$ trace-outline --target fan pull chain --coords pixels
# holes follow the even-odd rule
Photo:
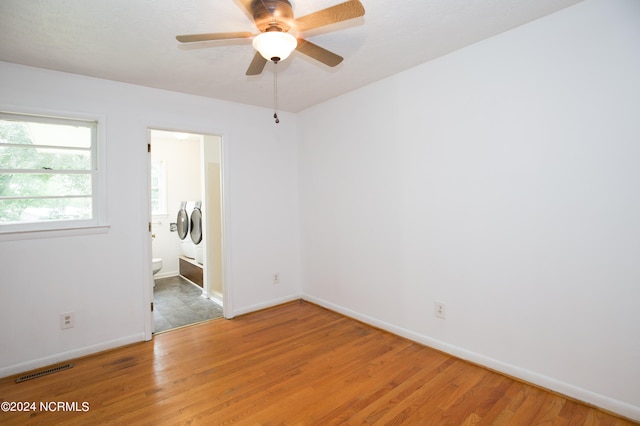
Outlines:
[[[277,125],[280,121],[277,112],[278,108],[277,89],[277,72],[278,66],[277,68],[278,62],[273,60],[274,64],[274,114],[273,116]]]

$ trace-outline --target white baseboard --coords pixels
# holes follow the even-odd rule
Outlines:
[[[397,335],[433,348],[456,357],[538,386],[561,394],[582,402],[636,421],[640,421],[640,407],[599,394],[590,391],[501,361],[431,338],[377,319],[307,294],[302,294],[303,299],[318,305]]]
[[[221,307],[223,307],[223,295],[222,293],[217,291],[214,291],[209,293],[208,298],[217,304]]]
[[[299,295],[295,295],[293,296],[288,296],[283,298],[275,299],[262,303],[254,305],[238,308],[240,309],[234,309],[232,313],[233,316],[229,317],[228,319],[232,318],[236,316],[245,314],[276,306],[282,304],[300,299],[302,297]]]
[[[145,341],[144,332],[136,334],[80,348],[69,351],[63,352],[21,363],[15,364],[0,368],[0,378],[14,375],[59,363],[103,351],[138,342]]]
[[[167,278],[169,277],[178,276],[180,272],[176,271],[172,271],[164,272],[161,270],[154,276],[152,277],[155,279]]]

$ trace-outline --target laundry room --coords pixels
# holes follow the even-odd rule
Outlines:
[[[222,304],[222,251],[220,163],[221,137],[160,130],[149,130],[150,151],[149,164],[150,175],[149,180],[151,213],[151,244],[155,282],[170,277],[180,277],[202,288],[202,295]]]

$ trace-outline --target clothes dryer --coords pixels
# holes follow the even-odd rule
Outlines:
[[[202,201],[196,201],[190,216],[190,233],[191,239],[194,245],[194,257],[197,263],[202,264],[204,263],[204,241],[203,226]]]
[[[191,258],[195,257],[193,240],[190,236],[191,222],[189,216],[189,211],[193,209],[195,202],[182,201],[180,205],[180,208],[177,214],[177,218],[176,223],[178,236],[180,239],[181,254],[186,257]]]

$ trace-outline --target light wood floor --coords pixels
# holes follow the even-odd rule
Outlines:
[[[157,335],[153,340],[76,360],[74,368],[17,384],[7,379],[0,380],[0,400],[25,402],[77,402],[80,410],[83,402],[88,402],[88,412],[62,412],[0,413],[0,424],[187,424],[301,424],[305,425],[362,424],[492,424],[533,425],[538,424],[623,425],[632,423],[492,372],[305,302],[293,302],[279,307],[229,320],[221,319]]]

